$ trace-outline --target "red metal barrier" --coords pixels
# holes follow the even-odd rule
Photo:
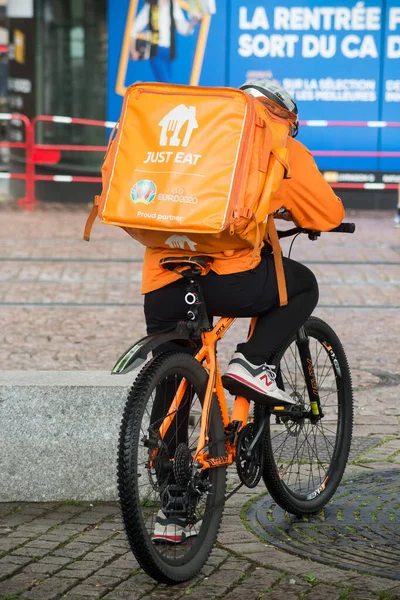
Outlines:
[[[319,120],[308,120],[299,122],[302,126],[313,127],[357,127],[380,128],[400,128],[400,122],[374,121],[341,121]],[[312,152],[313,156],[358,157],[400,157],[400,152],[394,151],[353,151],[317,150]],[[84,125],[107,127],[111,128],[115,126],[115,122],[75,118],[60,116],[37,116],[33,121],[33,129],[38,121],[70,124],[72,123]],[[107,146],[86,146],[62,144],[38,144],[34,143],[34,155],[42,153],[66,150],[75,151],[105,151]],[[101,177],[93,177],[57,175],[53,176],[43,175],[35,175],[36,180],[48,181],[83,182],[101,182]],[[332,187],[370,189],[396,189],[398,184],[385,184],[381,183],[377,184],[349,183],[331,183]]]
[[[67,144],[49,144],[37,143],[35,137],[35,127],[38,122],[47,122],[111,128],[115,127],[115,122],[60,116],[36,116],[31,122],[25,115],[6,113],[0,113],[0,120],[19,120],[25,124],[25,142],[1,142],[0,147],[19,148],[25,149],[26,157],[26,172],[21,174],[7,173],[0,173],[0,178],[21,179],[26,179],[26,196],[17,202],[21,205],[32,210],[38,201],[35,197],[35,181],[49,181],[70,183],[77,182],[97,183],[101,182],[101,176],[40,175],[35,173],[35,164],[57,164],[60,160],[62,151],[85,152],[106,152],[107,146]],[[372,121],[344,121],[309,120],[300,121],[300,125],[311,127],[343,127],[400,128],[400,122]],[[313,156],[384,157],[400,157],[400,152],[394,151],[355,151],[317,150],[312,152]],[[378,190],[389,189],[400,189],[397,183],[386,184],[382,183],[333,183],[329,183],[333,188],[374,189]]]
[[[36,116],[31,122],[26,115],[6,113],[0,113],[0,120],[21,120],[25,126],[25,142],[1,142],[0,147],[17,148],[25,149],[26,157],[26,172],[21,174],[11,173],[0,173],[0,178],[15,179],[26,179],[26,196],[17,202],[31,211],[39,201],[35,197],[35,181],[74,182],[98,183],[102,181],[100,176],[43,175],[35,173],[35,164],[57,164],[60,160],[62,151],[93,152],[106,152],[107,146],[64,144],[48,144],[36,143],[35,134],[35,127],[38,122],[48,122],[112,128],[115,126],[115,122],[59,116]]]
[[[55,164],[59,162],[62,151],[93,152],[105,152],[108,146],[81,145],[71,144],[49,144],[37,143],[35,139],[35,127],[38,122],[49,122],[61,124],[74,124],[107,128],[113,128],[116,122],[60,116],[49,116],[39,115],[32,120],[33,132],[33,154],[36,164]],[[85,176],[55,175],[41,175],[35,174],[35,181],[73,182],[82,182],[93,183],[101,182],[101,177]]]
[[[99,146],[75,144],[37,144],[34,138],[33,149],[37,164],[56,164],[60,159],[60,155],[62,151],[79,152],[105,152],[108,146]],[[83,119],[71,117],[51,116],[39,115],[32,120],[33,131],[35,136],[35,131],[36,123],[42,122],[49,123],[63,123],[67,125],[73,124],[78,125],[88,125],[92,127],[106,127],[110,128],[114,127],[115,123],[111,121],[100,121],[93,119]],[[70,182],[74,181],[89,182],[94,182],[101,181],[101,177],[96,177],[68,175],[35,175],[36,181],[61,181]]]
[[[33,147],[34,135],[32,123],[27,116],[17,113],[0,113],[0,120],[5,121],[18,120],[24,124],[25,134],[25,142],[0,142],[0,147],[19,148],[25,150],[25,156],[26,168],[25,173],[9,173],[0,172],[0,178],[25,180],[25,197],[18,200],[18,204],[29,210],[33,210],[34,206],[38,202],[35,198],[34,191],[34,179],[35,175],[33,153]]]

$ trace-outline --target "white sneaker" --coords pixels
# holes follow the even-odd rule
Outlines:
[[[394,227],[399,228],[400,228],[400,214],[396,214],[393,220],[394,220]]]
[[[224,387],[233,395],[240,395],[260,403],[268,405],[276,404],[277,401],[287,404],[295,404],[296,400],[277,386],[275,382],[276,376],[274,365],[254,365],[247,360],[241,352],[235,352],[222,379]]]
[[[174,517],[169,518],[164,514],[162,510],[159,510],[156,518],[156,522],[152,539],[153,542],[165,542],[174,544],[181,543],[191,537],[198,535],[202,524],[202,520],[200,520],[194,524],[186,524],[184,520]]]

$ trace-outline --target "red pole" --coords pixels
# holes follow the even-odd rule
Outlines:
[[[25,197],[18,200],[18,204],[29,210],[34,210],[34,208],[39,202],[35,197],[35,169],[33,157],[34,135],[34,128],[31,121],[24,115],[19,115],[18,118],[25,124],[25,141],[26,163],[26,188]]]

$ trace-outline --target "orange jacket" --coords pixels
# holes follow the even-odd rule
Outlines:
[[[294,138],[288,138],[287,145],[289,152],[289,163],[292,177],[283,181],[278,191],[273,197],[271,205],[271,213],[283,207],[290,211],[296,224],[302,227],[324,231],[328,231],[339,225],[342,221],[344,216],[344,209],[341,201],[335,194],[320,172],[309,150]],[[199,253],[179,250],[155,248],[146,248],[143,265],[142,295],[160,288],[180,278],[177,274],[162,269],[159,265],[159,261],[163,258],[179,254],[194,255]],[[214,259],[211,269],[220,275],[246,271],[260,263],[260,250],[257,257],[253,260],[253,248],[248,248],[238,251],[229,250],[213,255]]]
[[[323,231],[328,231],[336,227],[343,221],[344,209],[342,202],[335,194],[318,169],[310,151],[303,144],[292,138],[288,138],[287,145],[289,152],[289,163],[291,171],[291,178],[283,180],[277,192],[271,202],[271,212],[274,212],[283,206],[291,213],[296,224],[301,227]]]

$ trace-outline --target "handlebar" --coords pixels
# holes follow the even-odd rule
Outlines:
[[[316,239],[322,232],[309,229],[305,229],[300,227],[296,227],[285,231],[278,231],[278,236],[281,240],[281,238],[290,237],[300,233],[308,234],[311,239]],[[354,233],[356,228],[355,223],[343,223],[335,228],[331,230],[323,233],[329,233],[333,232],[342,233],[347,233],[351,234]]]
[[[354,233],[356,228],[355,223],[342,223],[342,224],[330,231],[335,232],[337,232],[353,234]]]

